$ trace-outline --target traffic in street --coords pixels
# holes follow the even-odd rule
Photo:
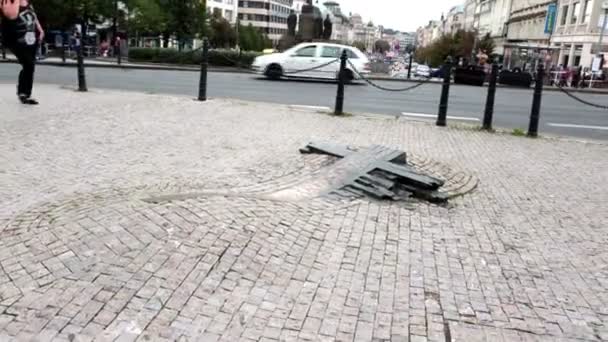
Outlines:
[[[335,105],[336,83],[331,81],[270,80],[258,75],[246,73],[210,72],[208,76],[208,96],[294,105],[314,106],[330,110]],[[355,84],[346,86],[344,110],[350,113],[380,114],[405,117],[414,120],[433,120],[437,112],[441,88],[441,84],[431,83],[406,92],[384,92],[357,80]],[[608,140],[608,111],[584,105],[557,91],[544,91],[542,101],[540,134],[561,135],[591,139]],[[117,89],[160,94],[177,94],[195,97],[198,92],[199,73],[184,71],[136,70],[101,68],[86,68],[87,82],[90,89]],[[494,114],[494,127],[508,130],[519,129],[527,130],[532,102],[532,89],[525,89],[501,87],[497,89]],[[448,115],[448,122],[480,125],[485,104],[487,88],[453,85],[450,92]],[[76,68],[57,67],[40,65],[37,69],[36,82],[75,87],[77,83]],[[13,83],[19,69],[17,64],[1,64],[0,69],[0,82]],[[601,94],[576,94],[582,98],[595,103],[608,104],[608,97]],[[390,88],[403,88],[407,83],[385,81],[376,81],[380,85]]]

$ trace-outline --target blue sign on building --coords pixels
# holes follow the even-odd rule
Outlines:
[[[557,5],[554,3],[548,4],[544,32],[545,34],[549,34],[553,33],[554,28],[557,15]]]

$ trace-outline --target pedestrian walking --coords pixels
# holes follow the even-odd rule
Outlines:
[[[22,104],[35,105],[39,102],[31,97],[32,93],[38,43],[44,39],[44,32],[38,20],[32,4],[30,0],[0,0],[1,7],[3,44],[15,55],[22,67],[18,80],[17,91],[17,95]]]

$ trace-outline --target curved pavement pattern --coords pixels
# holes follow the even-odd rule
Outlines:
[[[99,91],[82,94],[48,85],[37,88],[44,105],[33,108],[18,106],[10,95],[0,97],[0,332],[0,340],[68,340],[301,341],[515,341],[595,341],[608,339],[608,254],[606,250],[608,145],[553,139],[527,139],[460,128],[443,128],[397,119],[358,116],[341,118],[274,105],[217,100],[202,104],[188,98]],[[311,140],[330,140],[354,146],[385,145],[413,153],[420,168],[475,181],[476,190],[441,207],[421,202],[391,203],[323,196],[288,201],[261,196],[318,174],[331,165],[330,157],[302,155],[297,150]],[[0,86],[0,94],[10,94],[12,86]]]

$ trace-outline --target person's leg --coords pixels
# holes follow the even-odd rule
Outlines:
[[[28,104],[38,104],[35,100],[30,99],[32,92],[35,67],[36,47],[34,46],[29,46],[17,45],[11,49],[21,65],[22,69],[19,75],[19,80],[17,88],[17,94],[22,102]]]
[[[24,79],[25,84],[23,89],[28,98],[30,98],[32,94],[34,78],[35,68],[36,62],[36,58],[37,46],[28,46],[26,49],[26,60],[23,65]]]

